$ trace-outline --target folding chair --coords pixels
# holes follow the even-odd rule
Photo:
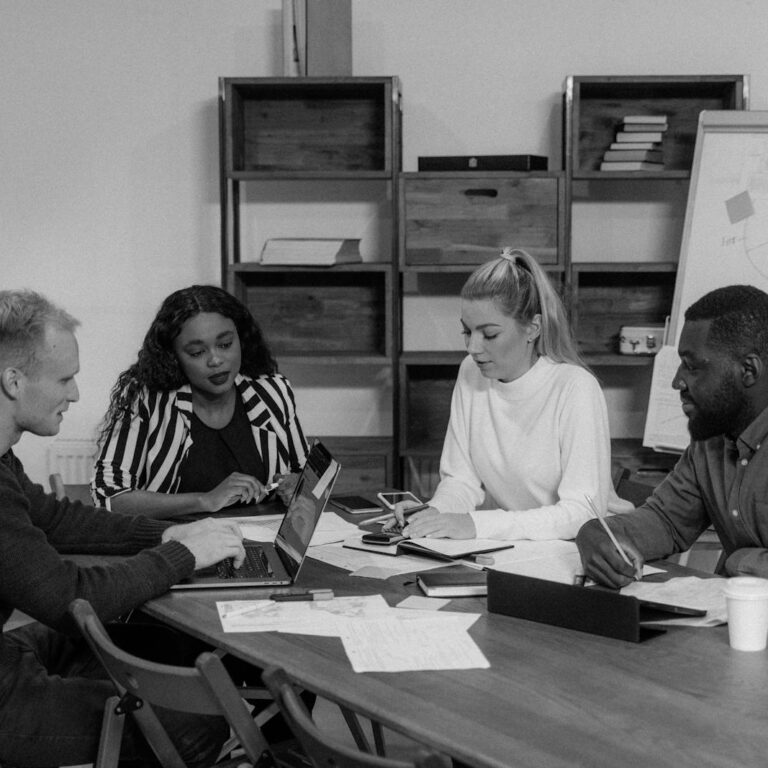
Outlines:
[[[257,724],[250,715],[244,701],[217,655],[207,651],[197,657],[194,667],[179,667],[151,662],[128,653],[115,646],[87,600],[75,599],[69,610],[81,632],[116,687],[117,694],[106,702],[99,748],[94,768],[117,768],[126,712],[133,717],[161,764],[166,768],[185,768],[185,765],[152,708],[156,706],[183,712],[223,716],[229,724],[245,757],[238,760],[237,765],[248,763],[256,768],[275,765],[275,760]]]
[[[449,768],[452,764],[450,758],[437,752],[424,750],[412,761],[397,760],[355,749],[326,737],[318,728],[300,698],[294,685],[284,670],[278,667],[271,666],[263,673],[262,678],[278,705],[293,733],[314,768]]]

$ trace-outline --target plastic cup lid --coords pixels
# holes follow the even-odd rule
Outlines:
[[[724,587],[725,596],[746,599],[758,599],[768,597],[768,579],[753,577],[733,577],[728,579]]]

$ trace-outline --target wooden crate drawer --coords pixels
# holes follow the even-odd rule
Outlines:
[[[334,489],[335,493],[355,491],[376,491],[388,487],[387,468],[387,462],[383,456],[342,456],[337,457],[342,465],[342,469]]]
[[[387,348],[387,276],[385,272],[293,272],[260,272],[241,275],[245,302],[259,323],[276,355],[321,355],[325,354],[360,355],[385,355]]]
[[[390,438],[382,437],[337,437],[320,438],[342,467],[341,471],[334,487],[334,494],[353,492],[375,493],[390,486],[392,479],[392,442]]]
[[[561,264],[561,245],[559,237],[563,203],[561,174],[556,174],[466,173],[436,173],[404,174],[401,186],[405,265],[444,264],[479,264],[497,256],[502,247],[508,246],[524,248],[545,265]]]
[[[459,365],[406,365],[404,378],[405,402],[404,422],[402,432],[405,442],[404,449],[427,448],[439,450],[443,443],[450,415],[450,405]]]
[[[225,147],[227,172],[234,177],[260,173],[311,174],[357,172],[386,173],[392,168],[391,129],[392,104],[397,85],[393,78],[336,78],[332,80],[305,78],[224,78],[222,82],[224,93],[224,115],[227,141]]]

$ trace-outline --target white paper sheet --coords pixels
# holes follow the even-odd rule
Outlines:
[[[328,636],[340,636],[342,622],[350,618],[369,620],[381,615],[388,615],[391,610],[381,595],[353,597],[338,597],[328,601],[286,602],[277,602],[270,600],[238,600],[217,602],[217,608],[224,632],[258,632],[271,631]]]
[[[442,621],[434,614],[429,618],[404,622],[394,618],[380,618],[369,621],[348,622],[342,635],[342,642],[355,672],[393,672],[423,670],[484,668],[491,665],[470,636],[458,623]]]
[[[495,570],[568,584],[573,584],[577,575],[583,574],[583,568],[577,545],[573,540],[554,540],[534,541],[522,540],[515,543],[514,548],[490,554],[494,559],[494,563],[489,567]],[[643,576],[663,571],[653,566],[643,565]]]
[[[705,609],[708,614],[703,617],[679,617],[652,622],[656,624],[694,626],[704,627],[720,625],[727,622],[726,604],[723,589],[726,580],[721,578],[675,577],[667,581],[659,583],[649,582],[636,582],[621,589],[621,593],[652,601],[695,608]]]

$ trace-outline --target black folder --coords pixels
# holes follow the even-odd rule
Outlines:
[[[633,642],[638,642],[662,633],[663,629],[645,626],[640,623],[646,620],[641,602],[636,598],[605,589],[575,586],[499,571],[489,570],[487,578],[487,603],[489,611],[529,620]]]

